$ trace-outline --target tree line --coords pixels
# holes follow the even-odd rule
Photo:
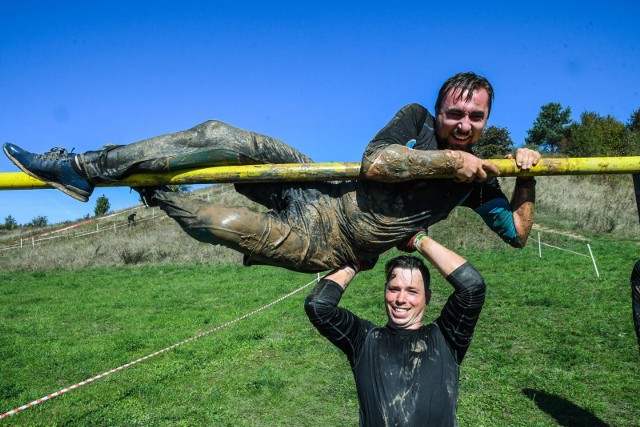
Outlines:
[[[41,215],[35,217],[28,223],[20,225],[12,215],[7,215],[4,220],[4,224],[0,224],[0,230],[13,230],[22,227],[30,228],[45,227],[49,225],[48,217]],[[110,203],[108,199],[104,194],[96,199],[96,203],[94,209],[95,217],[99,217],[104,215],[110,210]],[[85,218],[89,217],[88,213]]]
[[[604,116],[594,112],[586,111],[581,114],[579,121],[572,121],[571,116],[571,107],[564,107],[558,103],[549,103],[542,106],[540,111],[532,126],[528,131],[525,140],[525,146],[554,156],[575,157],[631,156],[640,154],[640,108],[634,111],[626,123],[621,122],[610,115]],[[477,144],[473,148],[474,154],[482,158],[500,158],[513,151],[514,145],[508,130],[504,128],[495,126],[488,126]]]

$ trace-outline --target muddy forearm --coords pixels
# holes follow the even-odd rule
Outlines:
[[[356,268],[350,265],[345,265],[335,269],[323,277],[323,279],[330,280],[337,284],[345,291],[357,273]]]
[[[535,188],[536,182],[534,178],[529,179],[517,178],[515,187],[511,203],[513,214],[514,224],[522,245],[524,247],[529,236],[533,223],[533,218],[535,199]]]
[[[463,257],[440,244],[427,236],[424,236],[415,243],[416,250],[432,264],[445,279],[454,271],[467,262]]]
[[[387,146],[373,161],[363,161],[362,172],[364,178],[382,182],[398,182],[416,179],[427,178],[436,174],[452,174],[464,165],[464,161],[461,153],[451,150],[438,150],[428,151],[416,150],[400,145]]]

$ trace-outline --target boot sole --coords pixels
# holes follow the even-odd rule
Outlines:
[[[69,188],[59,183],[52,181],[46,179],[30,171],[26,168],[14,157],[3,146],[3,150],[6,156],[20,169],[25,173],[31,177],[35,179],[39,180],[61,191],[71,197],[82,202],[87,202],[89,198],[78,193],[79,192],[74,192],[73,187]]]

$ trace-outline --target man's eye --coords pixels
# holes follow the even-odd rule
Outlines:
[[[471,120],[474,121],[480,121],[484,120],[484,114],[472,114],[470,117]]]
[[[462,117],[462,113],[458,111],[449,111],[447,114],[449,118],[456,119],[458,119]]]

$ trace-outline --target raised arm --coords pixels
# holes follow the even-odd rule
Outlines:
[[[335,269],[323,277],[323,280],[330,280],[337,284],[341,287],[344,292],[357,273],[356,267],[348,264]]]
[[[418,104],[409,104],[401,109],[387,125],[379,131],[368,145],[362,158],[361,177],[381,182],[399,182],[411,180],[428,178],[436,174],[449,175],[460,182],[484,181],[489,173],[497,175],[499,170],[492,164],[464,151],[444,149],[438,149],[434,131],[434,118],[425,108]],[[420,140],[418,149],[414,149],[406,144]]]
[[[463,257],[445,247],[425,234],[422,236],[418,235],[414,243],[415,248],[432,266],[436,268],[441,275],[445,278],[449,276],[452,272],[467,262]]]
[[[535,188],[536,182],[534,177],[517,177],[511,201],[507,199],[496,178],[488,179],[484,182],[475,184],[472,192],[462,204],[472,209],[482,217],[486,224],[506,242],[515,248],[524,248],[532,228],[535,198]],[[518,149],[516,153],[516,161],[521,170],[527,170],[539,162],[540,155],[537,151],[526,149]]]
[[[511,206],[513,213],[513,220],[515,229],[520,239],[521,247],[524,247],[530,234],[532,228],[535,199],[535,190],[536,182],[534,177],[517,177],[515,186],[511,201]],[[540,152],[525,148],[521,148],[516,151],[515,158],[517,166],[522,170],[528,170],[539,162],[541,157]]]
[[[498,175],[499,171],[496,166],[467,152],[455,150],[442,150],[422,151],[399,145],[395,145],[384,148],[363,173],[365,178],[382,182],[399,182],[418,179],[425,179],[437,175],[449,176],[459,182],[484,181],[489,174]]]
[[[473,335],[485,298],[486,286],[482,277],[476,269],[461,256],[445,247],[423,233],[415,236],[410,243],[412,247],[425,257],[452,286],[455,290],[449,297],[436,322],[456,355],[457,362],[461,363],[471,342]]]
[[[345,353],[352,364],[354,360],[354,353],[363,339],[366,332],[366,326],[370,323],[359,318],[349,311],[338,306],[343,293],[356,274],[356,270],[351,266],[347,265],[334,270],[322,278],[305,300],[304,308],[309,319],[316,329],[331,342]]]
[[[534,178],[529,179],[517,178],[511,201],[512,216],[515,229],[520,241],[520,248],[525,246],[531,231],[533,223],[533,219],[535,199],[535,188],[536,182]]]

